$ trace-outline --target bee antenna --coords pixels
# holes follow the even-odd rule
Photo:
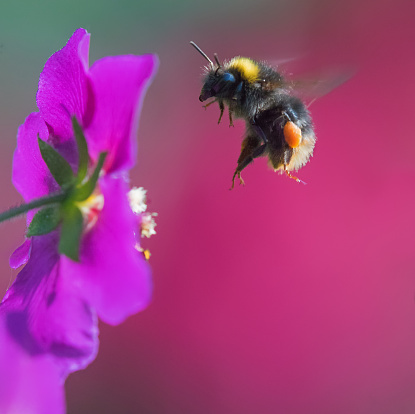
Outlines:
[[[192,41],[190,41],[190,44],[205,58],[211,65],[212,67],[216,66],[214,64],[206,54]]]
[[[218,68],[221,68],[221,66],[220,62],[218,58],[218,56],[215,52],[214,57],[215,61],[217,64]]]

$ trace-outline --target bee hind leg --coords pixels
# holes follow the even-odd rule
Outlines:
[[[301,183],[305,185],[308,184],[297,177],[292,175],[286,168],[288,166],[284,165],[284,171],[287,176],[292,179],[293,179],[299,183]]]

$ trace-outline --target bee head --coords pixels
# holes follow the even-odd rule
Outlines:
[[[225,70],[222,66],[216,54],[214,55],[215,63],[193,42],[190,42],[195,49],[209,62],[207,69],[207,75],[206,75],[199,99],[202,102],[212,97],[227,99],[232,99],[242,88],[238,74],[238,70]]]
[[[214,97],[226,99],[231,99],[235,94],[238,88],[242,86],[237,80],[236,75],[228,71],[225,71],[221,68],[217,67],[216,69],[214,68],[207,74],[199,99],[202,102],[209,98]]]

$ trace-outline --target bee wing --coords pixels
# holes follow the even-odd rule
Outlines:
[[[284,56],[277,59],[273,58],[274,59],[265,59],[264,62],[265,64],[270,66],[278,70],[280,69],[280,67],[288,66],[290,63],[297,62],[302,59],[302,55],[296,55],[294,56]]]
[[[269,85],[272,87],[282,89],[289,93],[297,96],[305,102],[309,106],[317,99],[327,94],[341,85],[351,78],[355,74],[356,69],[352,67],[329,68],[331,70],[322,70],[311,72],[304,72],[307,74],[294,78],[292,73],[298,74],[298,70],[307,65],[306,54],[300,53],[294,56],[287,56],[276,59],[271,59],[264,63],[268,64],[275,70],[282,75],[282,79],[278,83]]]
[[[350,79],[353,75],[355,71],[346,71],[334,71],[312,75],[308,75],[299,79],[292,79],[288,76],[285,80],[286,88],[293,94],[301,98],[309,106],[317,99],[329,93]]]

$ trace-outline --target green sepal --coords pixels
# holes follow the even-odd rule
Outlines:
[[[73,199],[78,202],[86,200],[93,192],[96,186],[99,176],[101,170],[106,159],[107,153],[101,153],[96,167],[93,172],[88,181],[79,187],[76,191],[74,195]]]
[[[64,207],[59,246],[59,252],[64,255],[75,261],[79,261],[79,254],[80,244],[83,227],[83,217],[79,208],[72,204]]]
[[[74,180],[74,177],[72,169],[68,162],[51,146],[42,140],[38,137],[38,142],[40,151],[43,159],[52,175],[60,187],[66,186],[72,184]]]
[[[84,134],[80,125],[75,117],[72,117],[72,123],[74,132],[77,145],[79,162],[78,165],[78,170],[76,180],[77,178],[77,183],[81,183],[86,176],[88,167],[89,157],[87,143]]]
[[[61,211],[59,206],[53,206],[44,208],[37,212],[33,218],[29,226],[27,233],[27,237],[29,237],[47,234],[51,232],[56,229],[60,222],[61,218]]]

